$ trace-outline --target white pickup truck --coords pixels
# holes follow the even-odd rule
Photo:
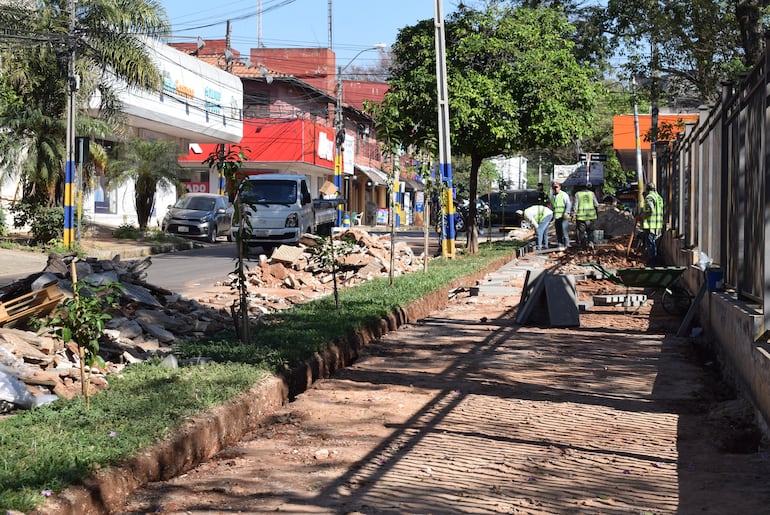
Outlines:
[[[340,202],[336,200],[311,199],[308,178],[303,175],[277,174],[263,174],[249,177],[242,189],[242,201],[245,225],[247,232],[245,239],[249,246],[260,246],[270,248],[283,244],[295,244],[304,233],[329,235],[337,217],[336,205]]]

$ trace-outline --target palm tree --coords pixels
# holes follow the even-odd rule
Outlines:
[[[167,188],[176,187],[178,182],[177,173],[179,169],[177,158],[176,146],[173,142],[160,140],[150,141],[139,138],[134,138],[119,148],[118,153],[121,159],[108,162],[106,169],[106,176],[109,184],[121,184],[131,180],[135,181],[135,206],[140,230],[146,230],[148,221],[154,208],[155,196],[158,187]]]
[[[21,170],[24,192],[46,193],[49,204],[61,203],[65,155],[66,103],[70,82],[68,65],[71,54],[76,56],[75,69],[79,87],[76,96],[78,126],[75,131],[82,136],[105,137],[105,124],[111,134],[121,125],[120,106],[116,101],[110,80],[115,76],[129,85],[157,91],[161,86],[160,75],[144,42],[145,37],[156,38],[168,33],[169,25],[165,11],[157,0],[40,0],[5,0],[0,11],[0,26],[5,27],[0,54],[0,124],[5,130],[0,131],[0,171]],[[101,103],[99,107],[102,124],[86,123],[88,100],[100,92]],[[74,29],[70,30],[70,5],[76,5]]]

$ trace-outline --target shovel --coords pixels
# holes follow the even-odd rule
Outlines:
[[[638,222],[638,221],[639,220],[635,219],[634,225],[630,234],[626,252],[626,259],[629,256],[635,233]]]

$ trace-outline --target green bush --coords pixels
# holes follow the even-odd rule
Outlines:
[[[6,217],[6,213],[2,206],[2,204],[0,204],[0,236],[7,236],[8,234],[8,230]]]
[[[119,226],[113,233],[116,238],[121,239],[131,239],[136,240],[143,236],[142,230],[141,232],[138,227],[137,227],[132,224],[124,223]]]
[[[14,228],[20,228],[29,225],[33,244],[45,244],[53,240],[59,240],[63,239],[64,227],[64,211],[63,207],[53,206],[44,206],[39,204],[23,201],[15,204],[10,207],[10,211],[14,214]]]

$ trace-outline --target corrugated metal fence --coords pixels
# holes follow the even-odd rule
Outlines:
[[[770,90],[769,59],[767,53],[762,62],[742,78],[739,84],[724,83],[719,104],[701,110],[699,123],[691,125],[662,155],[657,179],[659,190],[667,202],[666,214],[668,226],[682,249],[696,249],[708,255],[722,268],[726,287],[734,289],[738,297],[759,303],[763,308],[765,327],[769,327],[770,295],[767,291],[770,275],[767,247],[770,225],[770,211],[767,174],[770,170],[770,153],[767,139],[770,116],[768,97]]]

